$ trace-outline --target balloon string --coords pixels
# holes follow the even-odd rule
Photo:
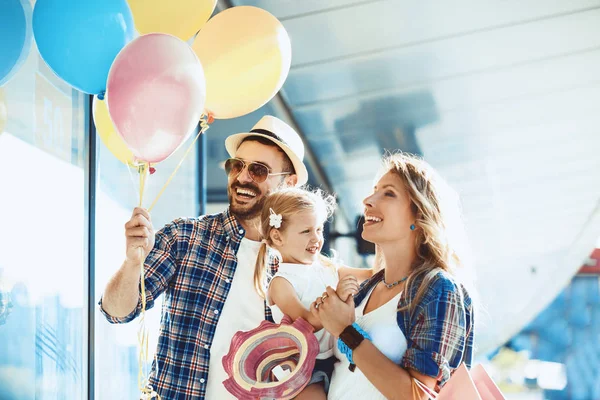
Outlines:
[[[143,202],[143,198],[145,190],[145,186],[149,169],[149,164],[147,163],[143,163],[138,166],[139,178],[139,207],[142,207]]]
[[[160,395],[153,390],[152,386],[148,384],[147,359],[148,361],[149,348],[148,344],[149,340],[148,330],[145,324],[146,301],[145,286],[144,269],[143,248],[140,248],[140,273],[141,295],[141,305],[140,328],[138,334],[139,355],[138,358],[139,367],[138,376],[138,386],[141,393],[141,399],[145,400],[154,398],[161,400]],[[150,167],[149,163],[138,164],[139,179],[139,207],[142,207],[146,181]]]
[[[195,144],[202,133],[209,129],[209,124],[213,122],[213,118],[211,115],[207,115],[203,114],[200,120],[200,130],[184,154],[182,158],[154,200],[148,209],[149,213],[151,211],[170,183],[183,163],[187,156],[194,147]]]
[[[138,360],[139,365],[138,378],[138,385],[141,392],[141,399],[143,400],[156,398],[157,400],[161,400],[160,396],[152,387],[148,382],[147,364],[149,349],[148,331],[145,322],[146,301],[144,271],[143,249],[140,247],[140,261],[141,304],[140,327],[138,334],[138,343],[140,350]],[[200,121],[200,130],[184,154],[182,158],[148,209],[149,213],[150,212],[166,189],[187,156],[193,148],[198,139],[202,133],[209,129],[209,124],[213,122],[213,116],[202,114]],[[139,207],[142,207],[145,188],[146,179],[150,170],[150,164],[147,163],[138,165],[138,171],[140,176],[139,197]]]
[[[130,178],[131,184],[135,195],[136,194],[139,192],[139,191],[136,185],[132,172],[132,167],[137,168],[138,168],[139,171],[139,166],[133,163],[134,162],[130,163],[129,162],[126,164],[127,168],[128,174]]]

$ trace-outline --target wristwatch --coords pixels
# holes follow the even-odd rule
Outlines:
[[[356,349],[365,338],[353,325],[349,325],[339,334],[339,339],[346,344],[350,350]]]
[[[353,351],[366,339],[371,340],[369,334],[362,329],[360,327],[357,323],[353,323],[353,324],[346,327],[340,334],[338,338],[338,348],[347,358],[349,362],[349,370],[353,373],[356,367],[353,361]]]

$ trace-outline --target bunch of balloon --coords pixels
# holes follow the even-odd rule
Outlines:
[[[146,34],[128,45],[115,60],[108,79],[106,102],[95,100],[94,117],[100,138],[117,158],[128,165],[136,165],[141,161],[148,164],[146,169],[150,171],[153,165],[167,158],[186,140],[194,125],[188,118],[200,114],[200,131],[149,208],[152,209],[198,138],[213,120],[239,117],[256,110],[268,102],[280,89],[288,75],[291,63],[291,43],[285,28],[273,15],[257,7],[244,6],[227,9],[208,21],[198,33],[191,47],[200,60],[204,73],[205,90],[194,92],[194,83],[181,81],[176,74],[192,71],[184,64],[190,61],[188,47],[171,35],[177,34],[176,27],[168,16],[180,9],[189,11],[189,1],[172,2],[173,10],[150,18],[151,10],[140,7],[136,0],[129,0],[137,26],[150,26],[167,31],[163,34]],[[215,0],[203,0],[196,3],[203,16],[213,12]],[[171,76],[173,80],[160,85],[153,78],[159,70],[151,68],[163,68],[163,77]],[[195,16],[195,26],[205,24],[204,17]],[[158,10],[164,9],[166,3],[156,2]],[[202,106],[193,94],[202,94]],[[188,37],[188,33],[178,35],[182,40]],[[170,51],[166,43],[176,43]],[[146,60],[138,65],[130,60]],[[181,84],[166,89],[174,82]]]
[[[32,42],[32,8],[29,0],[2,0],[0,3],[0,87],[9,81],[17,72],[28,56]]]

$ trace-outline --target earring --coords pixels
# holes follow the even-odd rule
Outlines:
[[[414,231],[416,228],[414,224],[411,224],[410,229],[412,231]]]

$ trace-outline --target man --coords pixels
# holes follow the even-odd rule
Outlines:
[[[147,308],[151,308],[156,298],[164,291],[165,297],[156,357],[149,382],[164,400],[179,399],[234,399],[221,384],[227,377],[222,365],[222,357],[228,352],[231,339],[236,331],[254,329],[266,318],[271,319],[270,311],[253,286],[254,268],[259,247],[259,216],[266,194],[280,186],[298,186],[306,183],[308,176],[303,162],[304,146],[298,134],[280,119],[265,115],[250,132],[232,135],[227,138],[225,144],[231,159],[227,160],[229,209],[222,214],[175,220],[154,235],[149,213],[137,207],[126,226],[126,260],[109,282],[99,304],[102,311],[111,323],[124,323],[133,320],[141,311],[140,276],[140,263],[145,260],[145,281]]]

